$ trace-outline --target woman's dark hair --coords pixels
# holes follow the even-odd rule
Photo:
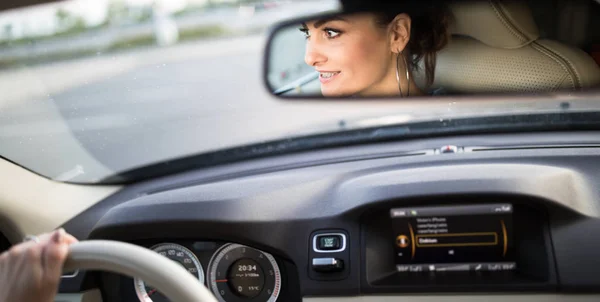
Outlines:
[[[382,11],[377,12],[378,23],[383,26],[388,26],[398,14],[407,13],[411,18],[411,26],[410,39],[405,50],[404,54],[408,60],[407,63],[410,71],[418,70],[420,61],[424,60],[424,66],[427,86],[430,86],[434,82],[437,53],[448,44],[450,38],[449,29],[449,24],[452,16],[447,7],[440,1],[434,1],[421,0],[417,1],[411,1],[401,7],[396,7]]]

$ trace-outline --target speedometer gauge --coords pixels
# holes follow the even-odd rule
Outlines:
[[[217,251],[212,257],[208,268],[209,280],[209,287],[217,299],[222,302],[239,302],[246,301],[269,302],[275,302],[279,295],[281,288],[281,274],[278,266],[273,256],[267,253],[245,246],[237,244],[226,244]]]
[[[193,252],[186,248],[180,245],[166,243],[168,244],[161,244],[151,247],[152,250],[166,257],[180,265],[193,275],[198,278],[201,283],[204,283],[204,272],[199,261]],[[161,293],[156,290],[153,286],[146,284],[143,280],[136,278],[134,281],[136,293],[141,302],[168,302],[169,300]]]

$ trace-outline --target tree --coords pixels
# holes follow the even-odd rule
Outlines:
[[[111,1],[108,10],[108,16],[107,18],[109,23],[113,24],[118,23],[124,18],[126,17],[127,13],[127,7],[126,7],[124,2],[122,1]]]
[[[67,11],[63,9],[58,9],[60,10],[56,11],[55,16],[61,29],[64,30],[70,26],[72,21],[72,17],[70,13]]]

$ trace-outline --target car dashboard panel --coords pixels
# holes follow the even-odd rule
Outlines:
[[[298,301],[331,297],[378,298],[431,294],[439,297],[489,294],[526,297],[530,294],[561,295],[568,301],[574,293],[590,293],[595,299],[600,290],[598,249],[600,242],[590,239],[599,228],[600,134],[587,132],[498,135],[432,139],[324,150],[240,163],[214,169],[185,173],[130,186],[67,223],[65,227],[79,238],[120,240],[143,246],[164,254],[188,268],[222,301]],[[85,272],[61,283],[61,293],[76,292],[100,286],[106,301],[140,301],[140,293],[154,293],[152,287],[132,278],[106,273]],[[438,151],[451,140],[461,152],[446,154]]]
[[[297,286],[291,286],[299,282],[288,277],[297,275],[296,268],[288,261],[276,258],[270,254],[263,251],[239,244],[224,242],[184,240],[168,242],[153,240],[143,240],[131,243],[146,247],[160,254],[181,265],[212,291],[219,301],[288,301],[299,294]],[[107,301],[148,301],[157,302],[169,300],[149,284],[140,279],[116,274],[105,273],[100,276],[102,283],[112,290],[107,291]],[[286,276],[284,284],[282,278],[282,274]]]

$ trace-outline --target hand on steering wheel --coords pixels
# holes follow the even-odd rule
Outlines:
[[[65,271],[73,271],[77,269],[108,271],[141,279],[155,288],[171,301],[180,302],[218,302],[211,292],[195,277],[177,263],[148,249],[128,243],[104,240],[92,240],[76,243],[70,246],[70,251],[64,266]]]
[[[18,301],[43,302],[53,302],[55,297],[62,273],[62,268],[69,252],[69,245],[78,242],[74,237],[66,233],[62,228],[51,233],[44,234],[14,246],[0,255],[0,302]]]
[[[0,302],[24,301],[31,302],[53,302],[56,295],[63,271],[73,271],[77,269],[102,270],[140,278],[151,284],[172,301],[183,302],[217,302],[209,290],[183,268],[170,260],[150,250],[131,244],[114,241],[96,240],[80,242],[61,228],[51,233],[45,234],[14,246],[8,251],[0,255]]]

